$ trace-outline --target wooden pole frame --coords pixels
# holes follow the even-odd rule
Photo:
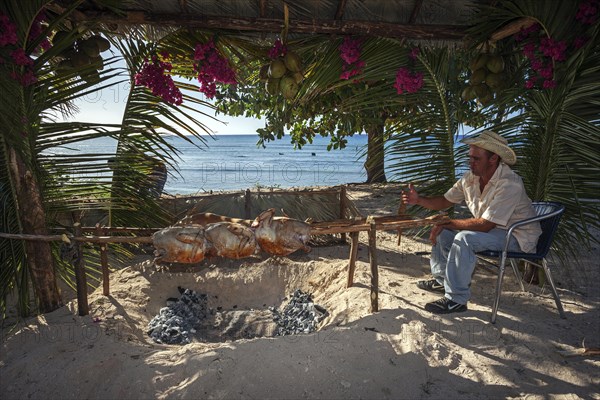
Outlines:
[[[359,232],[364,231],[368,232],[370,269],[371,273],[370,298],[370,312],[378,312],[378,273],[376,236],[378,230],[399,230],[421,226],[434,225],[444,223],[450,220],[445,213],[433,216],[421,219],[410,219],[406,215],[386,216],[370,216],[365,219],[342,219],[311,224],[311,234],[350,233],[351,242],[348,269],[347,287],[351,287],[353,283],[359,244]],[[74,225],[74,238],[66,235],[36,235],[0,233],[0,238],[36,241],[76,241],[79,256],[75,266],[79,315],[86,315],[90,312],[87,297],[87,285],[85,277],[85,266],[81,251],[81,242],[95,243],[100,244],[100,250],[103,280],[103,293],[106,297],[110,294],[109,281],[109,272],[107,248],[107,243],[152,243],[152,236],[147,237],[105,236],[110,232],[149,232],[158,230],[161,228],[128,228],[120,227],[116,228],[100,227],[82,227],[77,221]],[[83,230],[95,232],[97,236],[83,236]]]

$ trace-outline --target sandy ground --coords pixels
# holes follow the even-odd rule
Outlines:
[[[399,247],[396,232],[379,232],[377,257],[379,265],[379,312],[369,312],[370,274],[366,233],[362,235],[353,287],[346,288],[349,245],[318,247],[308,254],[296,253],[289,257],[236,260],[212,259],[188,269],[158,268],[145,256],[111,273],[109,298],[102,295],[101,289],[90,295],[90,316],[78,317],[74,301],[54,312],[24,322],[11,331],[3,330],[0,363],[0,399],[138,399],[189,398],[228,399],[365,398],[369,399],[428,398],[529,398],[600,399],[600,356],[566,354],[562,352],[600,346],[600,294],[598,288],[598,248],[587,254],[583,265],[570,273],[557,269],[555,277],[568,319],[560,319],[548,287],[528,286],[528,292],[520,292],[512,272],[507,272],[497,323],[489,324],[496,275],[486,268],[477,268],[472,280],[473,296],[466,313],[438,317],[423,310],[423,305],[439,296],[416,289],[415,282],[429,274],[427,242],[404,236]],[[178,297],[178,285],[209,295],[209,306],[228,314],[226,322],[214,319],[212,329],[198,333],[196,339],[189,345],[163,345],[154,343],[146,334],[147,325],[169,297]],[[281,307],[296,288],[312,293],[315,301],[330,312],[316,333],[273,338],[273,328],[264,317],[268,306]],[[395,213],[400,187],[356,185],[349,188],[349,194],[364,215]]]

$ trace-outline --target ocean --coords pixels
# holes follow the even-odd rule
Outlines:
[[[180,152],[177,171],[170,170],[164,191],[169,194],[192,194],[213,191],[254,189],[258,187],[288,188],[302,186],[330,186],[348,183],[364,182],[366,178],[363,159],[359,158],[367,141],[367,135],[356,135],[348,138],[348,143],[345,149],[326,151],[330,138],[315,137],[313,143],[305,145],[302,149],[294,149],[289,137],[267,143],[265,149],[256,145],[258,139],[257,135],[217,135],[213,138],[207,136],[207,146],[202,145],[198,148],[181,138],[174,136],[167,138]],[[69,146],[71,151],[110,153],[114,153],[116,149],[116,141],[109,138],[99,138]]]

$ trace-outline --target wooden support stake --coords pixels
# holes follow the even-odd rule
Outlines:
[[[359,232],[352,232],[350,235],[351,241],[351,245],[349,261],[348,273],[347,288],[351,287],[353,284],[353,278],[354,276],[357,257],[358,248],[359,244],[358,240],[359,236]]]
[[[89,314],[89,308],[87,296],[87,284],[85,272],[85,262],[83,257],[82,244],[79,242],[75,242],[74,245],[77,252],[77,258],[75,261],[75,271],[78,307],[78,313],[81,317]],[[74,232],[75,236],[80,236],[82,235],[80,222],[74,222]]]
[[[398,215],[400,216],[404,216],[406,213],[406,205],[403,200],[401,195],[400,200],[400,205],[398,211]],[[401,244],[401,240],[403,231],[402,229],[398,229],[398,234],[397,245],[400,246]]]
[[[108,255],[107,251],[108,243],[100,243],[100,258],[102,271],[103,287],[103,296],[109,296],[110,292],[109,283],[109,276]],[[100,226],[99,224],[96,224],[96,234],[99,236],[103,236],[107,233]]]
[[[368,231],[369,239],[369,250],[371,273],[371,295],[370,293],[371,301],[371,312],[378,312],[378,269],[376,253],[377,248],[376,245],[376,233],[377,235],[376,225],[375,221],[369,216],[371,229]]]
[[[245,198],[244,211],[245,219],[250,219],[251,217],[251,193],[250,189],[246,189],[245,194]]]
[[[340,219],[346,219],[346,188],[345,186],[341,186],[340,191]],[[346,242],[346,233],[341,233],[340,237],[343,242]]]

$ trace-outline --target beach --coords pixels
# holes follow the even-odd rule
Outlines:
[[[397,232],[377,232],[377,259],[379,267],[379,312],[370,312],[370,271],[367,233],[361,232],[353,286],[347,288],[349,244],[341,243],[313,247],[309,254],[300,251],[285,257],[266,257],[232,260],[215,257],[190,268],[171,269],[155,265],[150,255],[139,255],[127,265],[111,265],[110,296],[103,296],[101,286],[89,295],[90,316],[77,316],[76,298],[65,289],[67,304],[58,310],[20,323],[15,329],[3,329],[0,362],[0,398],[5,399],[162,399],[189,398],[224,399],[376,399],[455,398],[600,399],[600,356],[582,353],[585,348],[600,348],[600,292],[597,248],[581,254],[581,265],[568,271],[557,267],[553,271],[567,319],[560,318],[548,286],[526,285],[527,292],[521,292],[511,270],[507,270],[496,324],[489,323],[497,275],[485,266],[477,267],[472,279],[472,298],[467,312],[438,317],[422,309],[425,303],[438,299],[439,295],[417,289],[415,282],[428,277],[430,243],[405,231],[399,246]],[[236,316],[237,327],[218,325],[208,339],[203,341],[201,331],[189,345],[156,344],[147,334],[147,325],[171,297],[179,296],[178,286],[207,294],[209,307]],[[261,321],[269,307],[280,308],[297,288],[312,294],[314,302],[329,312],[313,333],[277,337]],[[395,184],[349,185],[346,193],[363,215],[392,215],[397,212],[401,187]]]

